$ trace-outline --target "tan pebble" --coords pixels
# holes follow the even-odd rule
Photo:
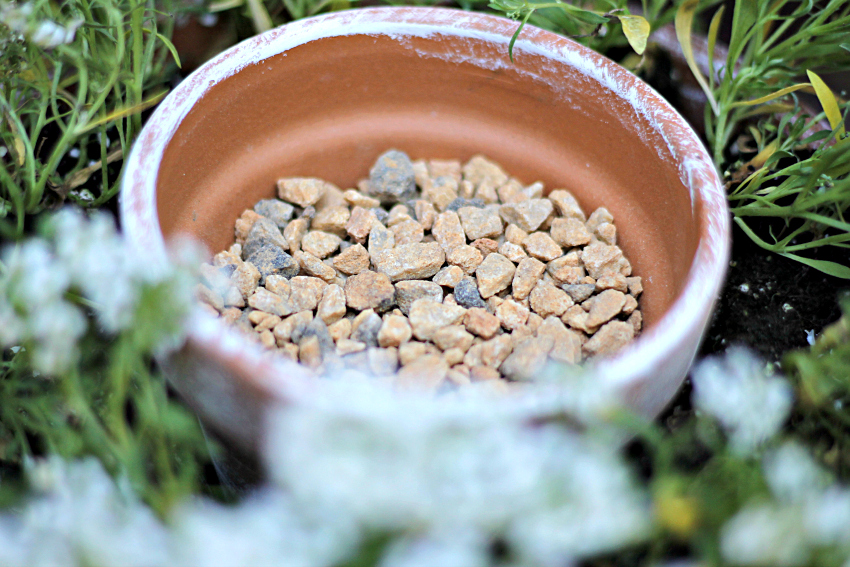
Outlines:
[[[621,273],[626,276],[630,275],[630,266],[624,257],[621,250],[618,246],[613,246],[607,245],[601,242],[593,242],[582,250],[581,257],[583,263],[589,275],[596,279],[606,274],[613,273]]]
[[[432,227],[432,233],[435,239],[441,246],[445,252],[466,244],[466,237],[458,215],[453,211],[449,211],[438,214]]]
[[[424,190],[425,189],[430,186],[430,181],[431,177],[427,163],[425,160],[417,160],[412,162],[412,166],[414,174],[414,179],[417,186]]]
[[[427,169],[431,177],[450,177],[459,182],[461,180],[462,172],[462,166],[459,160],[432,159],[427,161]]]
[[[310,336],[299,343],[299,356],[300,362],[309,368],[314,369],[318,368],[322,362],[321,349],[319,340],[317,336]]]
[[[344,291],[347,306],[357,310],[374,309],[378,311],[386,311],[394,306],[395,290],[389,278],[386,274],[369,271],[366,271],[350,277],[346,280]]]
[[[312,254],[300,251],[294,253],[294,258],[301,268],[302,271],[309,276],[319,278],[328,283],[335,281],[337,275],[334,269]]]
[[[419,222],[412,220],[408,220],[390,226],[394,236],[396,247],[407,244],[412,244],[419,243],[423,240],[424,234],[424,230],[422,226]]]
[[[530,294],[529,298],[531,309],[544,318],[548,317],[552,315],[559,317],[565,313],[568,308],[573,306],[574,303],[567,293],[551,284],[541,281],[535,287]]]
[[[594,232],[600,241],[610,245],[617,245],[617,231],[615,225],[611,223],[601,223]]]
[[[641,331],[642,327],[642,314],[640,310],[636,310],[628,317],[627,321],[633,328],[635,336]]]
[[[442,356],[433,354],[426,354],[414,360],[400,369],[395,382],[396,387],[403,391],[415,391],[434,392],[440,387],[446,378],[449,368]]]
[[[450,293],[445,296],[445,297],[443,301],[444,304],[451,305],[458,305],[456,300],[454,296],[454,294]]]
[[[471,369],[482,366],[483,365],[482,358],[483,342],[481,343],[473,344],[466,353],[463,360],[463,364]]]
[[[529,315],[529,318],[527,322],[527,325],[532,333],[536,335],[538,329],[543,322],[543,318],[535,312],[531,312]]]
[[[260,279],[260,273],[256,267],[250,262],[244,262],[238,266],[231,276],[231,282],[237,287],[245,300],[251,295],[257,287]]]
[[[425,200],[416,200],[414,206],[414,213],[417,220],[424,230],[431,230],[432,227],[437,214],[436,210],[433,205],[433,204]]]
[[[436,274],[442,266],[446,258],[442,248],[438,243],[417,243],[398,246],[392,249],[380,252],[372,257],[378,272],[385,274],[393,281],[431,278]]]
[[[547,234],[543,232],[536,232],[529,235],[523,242],[523,246],[529,255],[545,262],[550,261],[562,256],[563,252],[560,246]]]
[[[471,368],[470,379],[473,382],[495,381],[501,379],[501,374],[497,369],[486,366],[478,366]]]
[[[426,354],[437,354],[437,349],[432,345],[416,341],[409,341],[400,345],[399,350],[399,360],[402,366],[407,365]]]
[[[625,302],[621,312],[627,315],[632,314],[638,306],[638,302],[634,297],[630,295],[625,295]]]
[[[343,192],[343,197],[347,203],[353,207],[360,207],[366,209],[376,208],[380,206],[380,201],[361,192],[354,189],[350,189]]]
[[[244,243],[247,238],[250,231],[253,227],[256,221],[261,220],[262,216],[252,210],[249,209],[244,211],[235,222],[235,238],[237,243]]]
[[[455,385],[460,386],[466,385],[470,383],[470,379],[469,375],[463,373],[452,368],[447,374],[447,380]],[[446,359],[448,352],[443,354]]]
[[[441,286],[454,288],[461,281],[464,276],[464,272],[460,267],[452,265],[441,269],[434,277],[432,281]]]
[[[528,196],[529,199],[538,199],[543,197],[543,194],[545,187],[542,181],[537,181],[522,189],[523,193]]]
[[[255,310],[248,313],[248,319],[255,327],[268,319],[275,316],[270,313],[263,311],[259,310]],[[280,323],[280,320],[276,321]]]
[[[444,351],[443,353],[443,357],[446,362],[449,366],[453,366],[458,364],[462,362],[464,358],[466,351],[459,348],[452,348]]]
[[[228,308],[222,311],[222,316],[225,321],[229,324],[233,324],[240,318],[242,314],[242,310],[234,307],[235,308]]]
[[[239,242],[234,242],[228,250],[230,254],[234,255],[240,258],[242,257],[242,246]]]
[[[398,368],[398,349],[394,347],[384,348],[373,348],[368,349],[367,354],[369,366],[372,373],[377,376],[388,376],[394,374]]]
[[[514,299],[519,300],[527,298],[531,291],[535,286],[546,269],[546,265],[539,260],[532,258],[527,258],[520,261],[512,280],[512,294]]]
[[[581,283],[586,274],[584,267],[580,265],[576,252],[571,252],[566,255],[549,262],[547,266],[547,273],[557,285],[576,285]]]
[[[498,252],[513,262],[518,264],[519,262],[528,257],[524,249],[519,245],[509,242],[505,242],[498,248]]]
[[[317,315],[326,325],[330,325],[341,319],[346,314],[346,299],[342,288],[334,283],[326,287],[323,292],[322,298],[318,306]]]
[[[268,275],[265,280],[265,288],[269,291],[278,295],[279,295],[287,300],[290,294],[290,284],[289,279],[282,276],[272,274],[274,275]]]
[[[391,315],[384,318],[383,322],[377,337],[379,346],[384,347],[397,347],[410,340],[412,336],[412,330],[408,321],[404,316],[395,315]]]
[[[273,334],[270,330],[264,330],[259,333],[259,337],[261,345],[266,349],[270,349],[274,348],[276,343],[275,338]]]
[[[573,328],[589,334],[593,332],[587,324],[588,313],[579,305],[574,306],[567,309],[567,310],[561,318],[561,321]]]
[[[309,231],[302,240],[301,247],[304,252],[312,254],[320,259],[324,259],[339,248],[341,240],[337,235],[319,231]]]
[[[377,346],[377,337],[383,322],[380,316],[376,314],[373,309],[367,309],[362,311],[353,319],[352,324],[351,339],[363,342],[371,346]]]
[[[508,177],[500,165],[492,161],[481,155],[476,155],[470,159],[467,163],[462,166],[462,177],[477,187],[484,181],[495,187],[499,187],[507,183]]]
[[[498,252],[499,246],[499,242],[495,240],[488,238],[480,238],[472,242],[471,245],[472,246],[480,251],[482,255],[482,258],[492,253]]]
[[[562,246],[569,248],[578,246],[582,246],[590,243],[592,236],[583,222],[575,218],[555,218],[550,229],[550,233],[555,242]]]
[[[368,252],[373,260],[381,252],[392,249],[395,245],[395,241],[394,234],[381,223],[375,220],[369,233]]]
[[[558,215],[565,218],[574,218],[584,222],[586,218],[583,211],[574,197],[568,190],[561,189],[551,191],[548,197],[555,206]]]
[[[501,297],[497,296],[489,297],[485,302],[487,311],[495,315],[496,310],[501,304],[505,300]]]
[[[630,294],[636,298],[643,292],[642,280],[640,276],[635,276],[633,277],[627,277],[626,280],[628,288]]]
[[[470,347],[474,337],[465,329],[463,325],[450,325],[438,329],[433,335],[432,340],[437,347],[444,351],[455,348],[459,348],[465,353]]]
[[[358,191],[364,194],[371,194],[372,188],[370,182],[368,178],[365,178],[358,181],[356,185]]]
[[[481,360],[483,365],[496,369],[503,363],[513,350],[513,342],[510,335],[500,335],[481,344]]]
[[[368,270],[370,266],[370,256],[366,248],[359,244],[354,244],[333,258],[334,268],[347,275],[356,275]]]
[[[602,326],[582,347],[583,353],[587,356],[601,356],[613,354],[631,341],[634,336],[634,328],[629,322],[615,321],[611,321]]]
[[[423,191],[423,197],[434,205],[437,211],[443,212],[448,205],[458,197],[457,191],[458,185],[457,181],[449,177],[437,177],[431,179],[431,186]]]
[[[518,179],[512,178],[497,189],[497,193],[500,201],[503,203],[513,202],[512,197],[522,191],[523,187],[522,183]],[[527,196],[523,198],[518,200],[525,200]]]
[[[292,341],[294,336],[300,337],[303,332],[313,319],[313,313],[310,311],[302,311],[284,319],[274,327],[273,332],[279,347],[283,343]]]
[[[299,358],[299,349],[298,345],[291,343],[285,343],[282,345],[278,344],[278,351],[281,355],[290,360],[297,362]]]
[[[228,251],[222,251],[214,256],[212,262],[215,267],[222,267],[228,265],[232,265],[237,266],[241,264],[242,260],[240,255],[232,253]]]
[[[299,250],[300,250],[302,240],[308,229],[309,225],[309,220],[305,218],[299,218],[289,222],[284,229],[283,234],[289,245],[290,250],[293,254]]]
[[[326,232],[334,234],[338,236],[345,236],[346,233],[345,228],[350,217],[350,209],[346,206],[335,206],[328,207],[318,211],[311,223],[311,229]]]
[[[339,356],[363,351],[367,348],[365,343],[344,338],[337,341],[336,352]]]
[[[392,227],[400,223],[413,220],[410,210],[406,205],[400,204],[395,204],[390,210],[386,222],[386,226]]]
[[[525,325],[528,319],[530,312],[528,308],[513,300],[509,299],[502,302],[496,309],[495,315],[499,320],[502,326],[509,330],[515,330],[521,326]]]
[[[619,291],[608,289],[588,300],[584,303],[592,302],[588,315],[587,324],[588,328],[597,327],[607,322],[620,313],[625,303],[625,294]]]
[[[195,295],[205,304],[213,308],[217,313],[223,311],[224,307],[224,298],[218,293],[200,283],[195,286]]]
[[[328,284],[321,279],[309,276],[295,276],[290,281],[290,285],[291,289],[289,302],[291,307],[291,312],[298,312],[316,309],[325,288]]]
[[[299,206],[304,207],[316,204],[323,195],[326,189],[329,184],[321,179],[311,178],[282,178],[277,181],[277,192],[280,199]]]
[[[418,340],[431,340],[436,332],[443,327],[460,323],[466,311],[463,307],[437,303],[430,299],[423,298],[414,301],[410,308],[409,319],[414,335]]]
[[[356,242],[362,244],[366,241],[366,238],[371,232],[373,225],[377,220],[375,213],[369,210],[359,206],[355,206],[351,212],[349,219],[345,227],[347,234]]]
[[[484,180],[475,187],[474,196],[475,198],[479,199],[488,204],[493,204],[498,203],[499,200],[497,190],[499,186],[493,180]]]
[[[496,237],[502,234],[503,228],[502,222],[496,211],[468,206],[466,207],[461,207],[457,212],[467,238],[471,240]]]
[[[554,343],[553,339],[547,335],[542,337],[531,337],[517,344],[511,353],[500,367],[502,374],[512,380],[530,380],[536,378],[542,371],[547,361],[549,352],[553,349]]]
[[[523,242],[528,235],[528,233],[520,228],[514,224],[508,224],[505,230],[505,238],[507,242],[518,245],[522,245]]]
[[[476,278],[480,293],[482,298],[486,299],[507,288],[511,283],[517,269],[512,262],[500,254],[495,253],[487,256],[475,271]]]
[[[286,316],[303,309],[293,309],[289,301],[276,294],[270,292],[263,288],[258,288],[248,299],[247,303],[252,308],[279,316]]]
[[[466,180],[461,180],[458,185],[458,196],[464,199],[473,199],[475,191],[475,186],[470,182]]]
[[[438,303],[443,303],[443,290],[437,283],[419,280],[399,281],[395,286],[396,290],[396,302],[403,314],[408,315],[412,304],[419,299],[426,298]]]
[[[480,308],[469,308],[464,316],[463,322],[465,327],[469,332],[485,339],[489,339],[496,335],[501,325],[501,323],[497,316],[489,313],[484,309]]]
[[[332,340],[336,342],[342,339],[346,339],[350,337],[352,325],[351,320],[343,318],[327,327]]]
[[[591,232],[595,234],[599,226],[606,223],[610,224],[614,222],[614,219],[610,212],[604,207],[600,207],[595,210],[588,218],[586,222],[587,229]]]
[[[255,326],[255,331],[261,332],[266,331],[271,331],[277,324],[281,322],[282,318],[278,316],[274,315],[270,315]]]
[[[458,266],[466,274],[470,274],[474,273],[483,260],[483,256],[480,250],[470,245],[463,244],[455,247],[447,251],[445,255],[445,259],[449,264]]]
[[[505,222],[515,224],[524,231],[529,232],[537,230],[550,215],[553,214],[554,208],[552,202],[548,199],[530,199],[519,203],[505,204],[500,207],[499,214]]]
[[[595,285],[597,291],[602,291],[608,289],[613,289],[624,293],[628,293],[628,286],[626,281],[626,277],[619,273],[609,273],[596,280]]]
[[[596,280],[593,278],[589,276],[585,276],[579,280],[578,284],[593,285],[595,289],[595,286]]]
[[[554,317],[548,317],[537,329],[537,337],[551,337],[553,341],[553,348],[549,354],[552,359],[561,362],[571,364],[580,364],[582,356],[582,342],[579,334],[574,331],[567,329],[560,319]]]
[[[245,307],[245,300],[238,288],[232,285],[227,288],[224,294],[223,299],[225,307],[238,307],[240,308]]]

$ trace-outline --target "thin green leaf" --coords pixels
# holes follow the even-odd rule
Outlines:
[[[156,37],[164,44],[171,54],[178,68],[182,68],[181,62],[177,51],[175,47],[171,41],[163,35],[157,31]]]
[[[736,0],[733,13],[733,20],[727,62],[727,69],[733,69],[744,49],[746,40],[748,34],[755,24],[758,14],[758,2],[754,0]]]
[[[800,83],[781,89],[775,92],[756,99],[744,101],[739,101],[731,104],[730,107],[733,108],[745,106],[752,106],[762,104],[783,96],[804,88],[811,87],[811,83]]]
[[[721,6],[715,13],[712,19],[709,27],[707,39],[708,41],[708,48],[707,46],[708,57],[709,79],[711,84],[713,84],[714,74],[715,76],[714,65],[714,54],[717,38],[719,31],[719,27],[723,14],[725,10],[725,6]]]
[[[705,93],[711,106],[712,110],[715,115],[719,115],[719,109],[718,104],[711,89],[699,68],[694,56],[691,38],[691,32],[695,13],[700,0],[688,0],[679,7],[675,17],[675,26],[677,37],[681,46],[683,54],[694,76]]]
[[[843,279],[850,279],[850,267],[832,261],[820,260],[814,260],[786,252],[779,255],[781,255],[816,269],[826,274]]]
[[[516,41],[521,31],[534,11],[533,9],[528,11],[516,30],[511,39],[509,45],[509,57],[512,63],[514,62],[513,53],[513,48]]]

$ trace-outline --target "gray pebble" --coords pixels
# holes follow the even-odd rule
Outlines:
[[[372,312],[352,333],[351,338],[353,340],[362,342],[369,346],[378,347],[378,342],[377,337],[383,322],[380,316]]]
[[[246,260],[261,248],[268,244],[270,244],[282,249],[288,248],[288,243],[278,227],[273,221],[264,217],[259,219],[255,222],[250,230],[242,247],[242,257]]]
[[[383,224],[389,216],[389,212],[380,207],[376,207],[369,210],[374,213],[378,221]]]
[[[455,287],[453,292],[456,303],[466,308],[486,308],[486,304],[483,300],[480,294],[475,280],[469,276],[465,276]]]
[[[312,221],[316,214],[316,209],[312,205],[305,207],[299,216],[299,218],[305,218]]]
[[[299,264],[288,254],[284,252],[276,245],[269,243],[265,243],[246,259],[247,261],[254,265],[260,273],[260,285],[264,285],[266,276],[271,275],[280,275],[287,278],[297,276],[300,270]]]
[[[479,198],[466,199],[459,197],[449,203],[446,207],[446,211],[456,211],[463,207],[468,207],[485,208],[486,204],[483,199]]]
[[[405,153],[397,150],[389,150],[380,156],[370,171],[370,193],[385,203],[403,202],[414,197],[416,189],[415,182],[415,176],[411,160]]]
[[[254,207],[254,211],[262,216],[272,220],[281,230],[292,219],[295,208],[290,204],[277,199],[266,199],[258,202]]]
[[[571,298],[576,303],[580,303],[591,297],[595,290],[595,285],[591,284],[566,284],[561,287]]]

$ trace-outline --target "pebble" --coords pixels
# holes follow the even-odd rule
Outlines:
[[[294,207],[290,204],[277,199],[266,199],[258,202],[254,207],[254,211],[258,214],[269,219],[275,223],[278,228],[283,229],[292,218],[294,213]]]
[[[250,307],[264,312],[283,317],[289,315],[295,311],[288,301],[276,294],[270,292],[263,288],[257,288],[249,298],[247,302]]]
[[[585,214],[572,194],[568,190],[559,189],[551,191],[548,197],[554,205],[559,216],[567,218],[575,218],[583,223],[586,219]]]
[[[413,165],[409,157],[403,152],[396,150],[389,150],[379,157],[370,171],[369,183],[370,193],[384,203],[404,202],[414,197],[416,189]]]
[[[396,247],[408,244],[420,243],[424,237],[424,229],[419,222],[412,220],[407,220],[390,226],[393,233]]]
[[[441,356],[434,354],[425,354],[415,359],[400,369],[394,383],[400,390],[428,392],[435,392],[445,380],[449,370],[448,365]]]
[[[595,242],[584,248],[581,254],[581,258],[588,274],[595,279],[610,273],[621,273],[626,276],[630,276],[630,267],[621,250],[618,246],[607,245],[601,242]]]
[[[441,269],[434,277],[432,281],[438,285],[453,288],[464,278],[464,272],[460,267],[452,265]]]
[[[500,254],[496,253],[488,255],[475,271],[477,281],[480,293],[483,298],[488,298],[507,288],[511,283],[517,269],[512,262]]]
[[[436,331],[443,327],[456,324],[462,320],[466,310],[462,307],[437,303],[430,299],[425,298],[414,301],[410,308],[409,317],[414,336],[420,340],[432,340]]]
[[[373,309],[379,311],[389,310],[395,303],[395,290],[389,278],[386,274],[368,271],[347,278],[344,288],[346,303],[350,308],[357,310]]]
[[[511,353],[499,368],[503,376],[514,380],[531,380],[541,373],[548,359],[549,352],[554,348],[554,340],[549,336],[532,337],[525,340],[516,345]]]
[[[522,245],[523,241],[527,238],[528,234],[527,232],[521,229],[514,224],[508,224],[505,230],[505,240],[510,243],[518,245]]]
[[[539,281],[529,295],[530,307],[540,316],[544,318],[548,317],[552,315],[559,317],[563,315],[569,307],[573,307],[574,303],[567,293],[551,284],[544,281]]]
[[[517,264],[529,256],[521,246],[510,242],[505,242],[498,248],[498,252],[513,262]]]
[[[488,238],[479,238],[471,243],[472,246],[480,251],[483,257],[485,257],[492,253],[498,252],[499,242],[495,240]]]
[[[324,289],[328,284],[324,281],[318,278],[309,276],[296,276],[291,279],[290,286],[291,287],[289,301],[293,312],[310,311],[315,310],[322,297]]]
[[[633,325],[628,322],[616,321],[611,321],[602,326],[582,347],[586,356],[600,356],[612,354],[623,347],[633,339],[635,331]]]
[[[356,206],[351,212],[349,219],[345,227],[347,234],[356,242],[362,244],[366,242],[366,237],[370,235],[373,225],[377,220],[375,213],[362,207]]]
[[[579,364],[582,359],[582,345],[580,337],[576,332],[570,330],[556,317],[547,317],[535,332],[538,337],[551,337],[553,341],[553,347],[549,354],[552,359],[561,362],[569,364]]]
[[[447,211],[457,211],[461,208],[466,207],[470,207],[483,208],[486,204],[483,199],[477,198],[465,198],[461,196],[450,202],[446,207]]]
[[[471,183],[476,187],[485,182],[492,186],[497,187],[504,185],[508,180],[508,176],[498,164],[480,155],[475,155],[461,168],[463,178]]]
[[[335,206],[325,208],[319,211],[313,219],[311,223],[311,229],[318,231],[328,232],[341,237],[345,236],[346,232],[345,228],[350,218],[350,209],[346,206]]]
[[[502,221],[497,213],[491,210],[470,206],[465,206],[458,209],[457,212],[467,238],[473,240],[484,238],[491,238],[501,236],[503,229]]]
[[[283,233],[288,243],[290,252],[293,253],[300,250],[301,242],[309,227],[309,220],[301,218],[291,221],[286,227]]]
[[[369,233],[368,252],[372,258],[384,251],[392,249],[395,245],[394,234],[380,222],[376,220],[373,223]]]
[[[313,318],[313,313],[310,311],[303,311],[290,316],[284,319],[273,328],[273,333],[278,345],[287,342],[299,342],[301,335]]]
[[[349,247],[338,255],[333,258],[334,268],[347,275],[356,275],[368,270],[370,266],[370,256],[368,251],[359,243]]]
[[[302,364],[312,369],[317,369],[322,363],[321,349],[318,338],[314,336],[306,339],[299,343],[299,359]]]
[[[588,328],[597,327],[607,322],[620,313],[625,303],[625,295],[621,292],[614,290],[608,289],[586,301],[590,303],[590,307],[586,324]]]
[[[412,330],[408,321],[404,316],[396,315],[387,315],[384,319],[377,337],[379,346],[384,347],[397,347],[408,341],[412,338]]]
[[[506,223],[511,223],[516,225],[521,229],[527,232],[536,231],[549,217],[553,213],[554,209],[552,202],[548,199],[530,199],[516,204],[505,204],[500,207],[499,214]]]
[[[561,246],[568,248],[586,245],[591,241],[592,235],[585,225],[581,220],[574,218],[557,218],[552,221],[550,233],[555,242]]]
[[[299,251],[295,253],[295,259],[302,270],[309,276],[318,277],[326,282],[331,283],[335,281],[337,275],[334,269],[323,262],[317,257],[309,253]]]
[[[484,257],[480,250],[470,245],[464,244],[451,249],[445,254],[446,261],[450,264],[458,266],[466,274],[471,274],[475,272],[478,267],[483,261]]]
[[[303,251],[312,254],[318,258],[323,259],[327,257],[338,249],[341,241],[341,239],[336,235],[320,231],[310,231],[302,239],[301,247]]]
[[[261,274],[255,265],[248,260],[238,265],[231,276],[231,281],[240,292],[245,300],[254,292],[257,287],[261,278]]]
[[[575,285],[581,283],[586,274],[584,267],[581,265],[577,253],[571,252],[566,255],[551,261],[546,267],[547,272],[558,285]]]
[[[513,343],[509,335],[500,335],[481,344],[481,353],[480,351],[481,363],[485,366],[497,369],[507,358],[511,353],[513,349]]]
[[[526,258],[521,261],[517,267],[511,283],[513,299],[522,300],[528,297],[531,291],[540,279],[546,269],[546,265],[540,261],[534,258]]]
[[[367,209],[375,208],[380,206],[380,201],[377,199],[364,194],[361,192],[354,189],[349,189],[343,192],[343,198],[351,207],[359,207]]]
[[[316,204],[323,195],[325,191],[326,184],[323,180],[314,178],[284,178],[277,181],[278,198],[301,207],[305,207]]]
[[[416,200],[414,207],[414,212],[416,219],[420,224],[424,230],[431,230],[432,227],[437,214],[436,210],[433,204],[424,200]]]
[[[396,302],[399,308],[404,315],[409,315],[410,308],[414,302],[420,299],[429,299],[437,303],[442,303],[444,298],[442,289],[439,284],[433,282],[414,280],[409,281],[401,281],[396,284]]]
[[[317,315],[325,324],[330,325],[341,319],[346,314],[346,298],[343,290],[339,285],[331,284],[326,287],[323,292],[322,298],[318,306]]]
[[[336,351],[339,356],[364,351],[366,348],[366,344],[362,342],[344,338],[336,341]]]
[[[199,283],[197,284],[195,289],[196,295],[201,301],[210,306],[218,312],[224,311],[224,298],[217,292]]]
[[[513,331],[525,325],[528,319],[530,312],[529,308],[511,299],[502,302],[496,309],[495,315],[505,329]]]
[[[352,326],[351,339],[362,342],[369,346],[378,346],[378,335],[383,323],[380,316],[375,313],[373,309],[366,309],[353,319]]]
[[[433,335],[433,342],[440,350],[445,351],[451,349],[459,349],[465,353],[471,346],[474,338],[473,335],[466,331],[463,325],[451,325],[440,328]]]
[[[501,322],[499,318],[487,311],[486,309],[472,307],[464,315],[463,323],[467,331],[485,339],[489,339],[496,335],[501,326]]]
[[[529,255],[543,261],[547,262],[562,256],[563,252],[560,246],[547,234],[543,232],[534,232],[527,237],[523,242],[523,246]]]
[[[235,222],[234,230],[236,243],[240,244],[244,242],[248,235],[248,234],[256,221],[263,217],[252,210],[245,210]]]
[[[595,285],[596,291],[601,291],[609,289],[613,289],[624,293],[628,293],[628,287],[625,276],[620,273],[609,273],[596,280]]]
[[[457,304],[466,308],[484,308],[486,305],[480,294],[475,280],[469,276],[465,276],[454,288],[453,296]]]
[[[562,286],[562,288],[570,297],[575,303],[581,303],[590,297],[596,290],[596,286],[592,284],[567,284]]]
[[[378,271],[386,275],[393,281],[431,278],[439,271],[446,259],[442,249],[438,243],[427,243],[405,244],[391,249],[382,251],[372,257]]]
[[[282,250],[288,250],[289,246],[286,239],[274,222],[267,218],[261,217],[253,224],[246,237],[242,247],[242,257],[247,260],[252,254],[261,248],[270,245],[280,248]]]
[[[351,320],[343,318],[329,326],[329,333],[333,340],[337,342],[342,339],[346,339],[350,337],[352,325]]]

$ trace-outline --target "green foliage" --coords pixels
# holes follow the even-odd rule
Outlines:
[[[170,3],[138,0],[73,0],[58,4],[41,0],[21,5],[0,3],[0,141],[7,150],[0,169],[0,228],[8,236],[19,238],[23,234],[26,216],[40,212],[51,203],[69,198],[84,207],[99,207],[117,195],[116,174],[110,173],[108,164],[122,160],[142,125],[141,111],[154,105],[164,96],[175,53],[170,42]]]

